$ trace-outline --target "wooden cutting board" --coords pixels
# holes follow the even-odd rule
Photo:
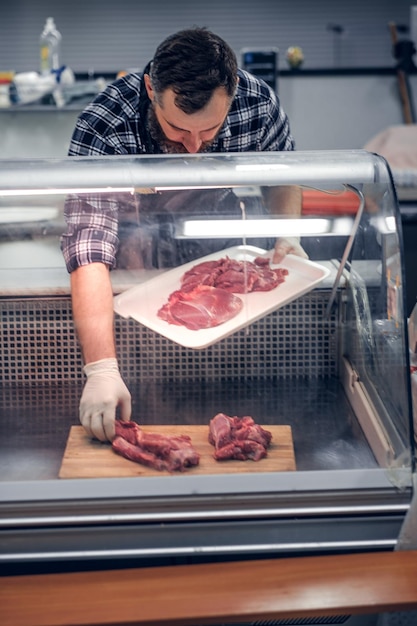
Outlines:
[[[266,457],[258,462],[229,460],[218,462],[213,457],[213,447],[208,441],[208,426],[200,425],[154,425],[141,427],[144,431],[158,433],[171,436],[186,435],[190,436],[194,446],[201,456],[199,465],[191,468],[182,474],[208,474],[292,471],[296,469],[291,427],[287,425],[268,425],[264,427],[272,433],[273,438]],[[114,452],[109,443],[102,443],[89,437],[82,426],[72,426],[68,439],[59,474],[59,478],[84,478],[154,476],[169,475],[166,471],[157,471],[124,458]]]

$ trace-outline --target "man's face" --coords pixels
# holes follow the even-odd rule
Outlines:
[[[218,88],[213,94],[212,98],[204,108],[192,114],[186,114],[175,105],[175,94],[171,89],[167,89],[160,98],[156,99],[148,78],[145,74],[145,82],[152,104],[148,120],[151,134],[166,152],[173,153],[193,153],[204,152],[215,140],[227,115],[231,102],[224,88]]]

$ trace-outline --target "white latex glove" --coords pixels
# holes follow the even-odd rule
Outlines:
[[[300,239],[297,237],[292,237],[290,238],[278,238],[275,243],[272,260],[273,263],[280,263],[284,259],[287,254],[293,254],[307,260],[308,256],[300,244]]]
[[[122,420],[130,420],[131,412],[131,395],[121,377],[116,358],[107,358],[84,365],[83,370],[87,377],[80,402],[80,419],[81,423],[89,435],[103,441],[112,441],[115,435],[116,406],[120,406],[121,411],[120,416]]]

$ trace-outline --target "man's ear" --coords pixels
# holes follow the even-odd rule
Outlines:
[[[144,79],[145,87],[149,98],[152,102],[154,100],[155,96],[150,77],[148,74],[144,74]]]

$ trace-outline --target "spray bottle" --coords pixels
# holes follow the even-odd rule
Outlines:
[[[56,71],[60,69],[60,49],[62,37],[60,33],[57,29],[53,17],[48,17],[40,38],[40,72],[43,76],[51,73],[51,71]]]

